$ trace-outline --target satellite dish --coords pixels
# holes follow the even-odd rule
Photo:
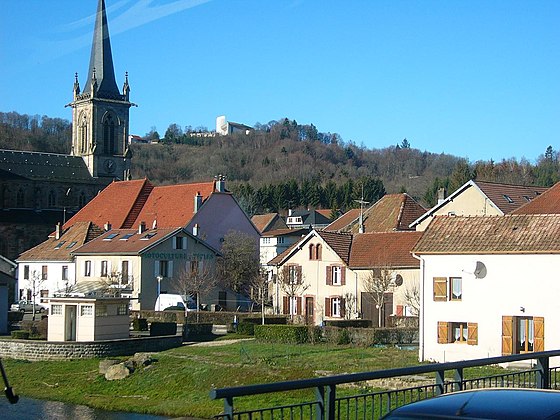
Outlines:
[[[485,277],[487,273],[487,270],[485,264],[480,261],[476,261],[476,264],[475,269],[473,275],[474,273],[475,278],[477,278],[481,279]]]
[[[397,286],[401,286],[403,283],[403,277],[399,274],[397,274],[395,280],[395,285]]]

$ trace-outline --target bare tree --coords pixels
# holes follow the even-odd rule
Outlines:
[[[248,295],[250,287],[255,278],[260,276],[260,267],[258,247],[258,240],[252,236],[241,232],[234,231],[230,231],[224,238],[222,246],[222,258],[218,260],[219,272],[223,284],[236,292]]]
[[[420,291],[418,285],[415,283],[411,285],[407,285],[404,291],[404,297],[406,304],[411,308],[412,316],[418,316],[420,311]]]
[[[102,292],[104,296],[113,297],[120,297],[123,285],[122,284],[122,276],[121,272],[117,271],[111,271],[105,276],[101,277],[102,288]]]
[[[372,299],[378,310],[378,327],[383,326],[382,321],[385,315],[384,310],[384,305],[386,301],[387,293],[393,289],[393,268],[388,266],[374,268],[369,271],[363,282],[364,290]]]
[[[271,297],[269,293],[269,281],[268,274],[265,270],[261,270],[259,276],[254,277],[251,283],[251,299],[256,302],[261,306],[261,322],[263,326],[265,323],[265,306],[271,302]]]
[[[297,265],[285,265],[279,269],[277,276],[277,281],[284,294],[287,298],[288,306],[288,312],[292,321],[294,317],[293,302],[295,301],[297,306],[297,298],[301,298],[302,294],[311,286],[305,283],[301,269],[301,266]]]
[[[198,313],[200,306],[200,295],[209,292],[215,288],[218,282],[214,272],[209,265],[199,260],[192,260],[180,268],[174,278],[173,289],[188,300],[188,296],[194,296],[195,300],[197,317],[197,323],[199,319]]]
[[[32,319],[35,320],[36,314],[36,302],[37,298],[40,294],[41,286],[47,279],[42,277],[44,276],[36,270],[33,270],[29,280],[31,284],[32,306]]]
[[[350,319],[353,314],[355,314],[357,303],[355,295],[352,293],[348,292],[343,295],[345,311],[344,315],[345,319]]]

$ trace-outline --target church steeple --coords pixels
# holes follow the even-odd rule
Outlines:
[[[76,73],[73,92],[74,100],[68,105],[73,108],[72,127],[72,155],[82,157],[93,177],[109,177],[115,179],[128,179],[130,172],[130,153],[128,149],[129,121],[129,108],[133,105],[129,100],[130,87],[127,72],[122,92],[118,89],[115,77],[105,4],[105,0],[99,0],[97,10],[87,81],[81,92]]]
[[[112,98],[117,98],[120,94],[115,77],[108,26],[105,5],[105,0],[99,0],[96,17],[91,54],[87,81],[83,93],[92,93],[92,84],[95,78],[97,82],[97,92],[93,92],[97,97]]]

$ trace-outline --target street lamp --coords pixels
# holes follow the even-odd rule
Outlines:
[[[158,304],[157,311],[160,311],[160,305],[161,305],[159,297],[160,297],[161,283],[162,279],[163,281],[163,276],[161,275],[159,275],[156,277],[158,285],[157,290],[157,300]]]

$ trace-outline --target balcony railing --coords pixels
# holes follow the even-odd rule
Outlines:
[[[453,362],[422,365],[410,367],[283,382],[216,389],[210,392],[210,399],[224,399],[224,412],[215,418],[232,420],[313,419],[378,419],[393,409],[412,402],[451,392],[468,389],[498,387],[556,389],[560,388],[560,368],[550,368],[550,358],[560,356],[560,350]],[[286,393],[292,391],[308,391],[314,389],[315,398],[293,404],[279,405],[236,412],[233,400],[253,395],[273,393]],[[351,395],[336,395],[340,385],[392,378],[403,378],[431,374],[435,377],[420,385],[393,390],[359,392]],[[464,369],[522,361],[530,362],[530,367],[524,370],[508,370],[496,375],[466,379],[464,373]]]

